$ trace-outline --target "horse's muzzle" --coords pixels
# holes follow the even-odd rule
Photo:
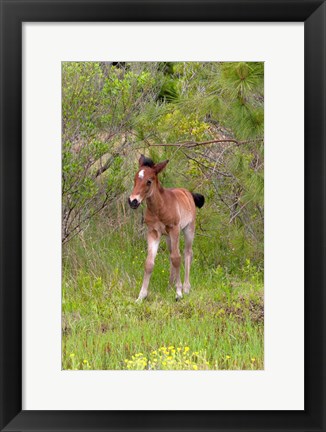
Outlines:
[[[131,202],[130,198],[128,198],[128,202],[131,208],[133,209],[137,209],[139,207],[140,203],[137,199],[135,199],[132,201]]]

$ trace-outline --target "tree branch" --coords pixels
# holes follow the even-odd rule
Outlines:
[[[215,143],[228,143],[230,142],[235,144],[236,145],[240,145],[247,144],[255,142],[263,141],[263,138],[259,138],[255,139],[247,140],[243,141],[239,141],[234,139],[218,139],[201,142],[188,141],[184,142],[177,143],[157,144],[153,144],[148,143],[146,144],[150,147],[182,147],[191,148],[199,146],[212,144]]]

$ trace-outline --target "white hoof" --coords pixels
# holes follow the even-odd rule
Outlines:
[[[176,295],[176,301],[178,301],[182,299],[182,294],[178,293]]]
[[[183,292],[184,294],[188,294],[190,293],[190,289],[192,287],[189,285],[184,285],[183,288]]]

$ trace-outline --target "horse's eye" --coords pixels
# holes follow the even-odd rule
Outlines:
[[[149,180],[147,182],[147,186],[150,186],[152,182],[153,181]]]

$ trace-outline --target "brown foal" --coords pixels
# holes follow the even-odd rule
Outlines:
[[[170,253],[170,285],[176,284],[176,300],[182,299],[182,292],[189,293],[190,289],[190,284],[189,277],[192,258],[192,245],[194,237],[195,226],[196,206],[200,208],[204,205],[204,196],[199,194],[194,194],[183,188],[163,188],[160,184],[158,178],[158,174],[167,166],[168,160],[155,164],[152,160],[141,155],[139,162],[139,169],[135,176],[134,183],[134,188],[128,200],[130,207],[135,209],[140,205],[143,200],[146,200],[147,207],[145,215],[145,222],[148,228],[147,240],[148,244],[148,253],[145,265],[145,272],[142,286],[137,301],[140,301],[146,298],[148,294],[148,286],[159,244],[162,235],[166,236],[168,248]],[[179,237],[182,229],[185,237],[185,275],[183,287],[181,282],[180,273],[181,257],[179,247]]]

